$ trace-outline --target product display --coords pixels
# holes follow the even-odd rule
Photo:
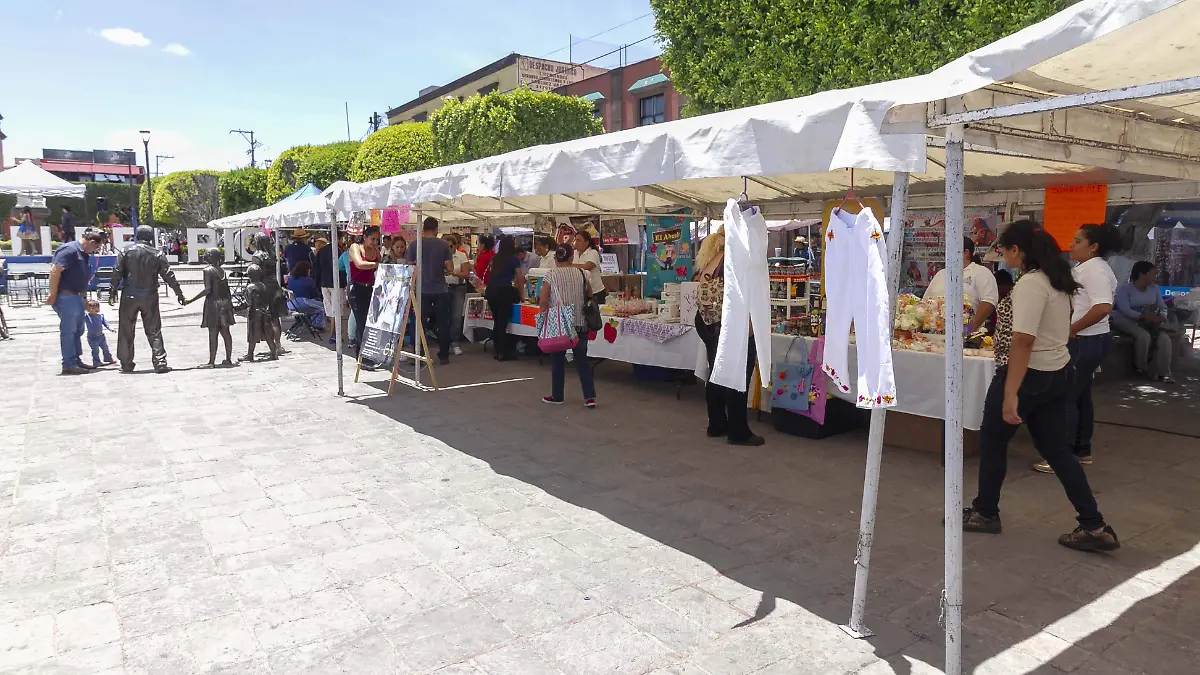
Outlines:
[[[736,391],[747,391],[746,375],[750,331],[745,328],[749,325],[755,334],[765,336],[771,334],[768,273],[761,261],[766,258],[767,238],[767,224],[759,209],[752,206],[744,210],[737,200],[729,199],[724,212],[724,224],[726,235],[726,251],[724,261],[724,294],[720,335],[711,375],[712,382]],[[756,340],[759,372],[771,372],[771,352],[766,340]]]

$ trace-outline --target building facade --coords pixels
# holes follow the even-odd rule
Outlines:
[[[88,151],[78,150],[42,149],[42,159],[32,159],[43,169],[50,173],[70,182],[91,182],[128,183],[133,182],[140,185],[144,180],[144,168],[138,165],[136,152],[128,151],[96,150]]]
[[[618,68],[559,87],[555,91],[560,94],[585,98],[593,103],[596,116],[603,120],[606,133],[680,119],[685,101],[675,89],[659,58],[655,57]]]
[[[537,91],[552,91],[575,82],[606,72],[603,68],[532,57],[513,53],[443,86],[429,87],[421,90],[417,98],[387,112],[388,124],[428,121],[429,114],[443,106],[445,98],[456,98],[461,101],[471,96],[490,93],[494,91],[505,92],[524,87]]]

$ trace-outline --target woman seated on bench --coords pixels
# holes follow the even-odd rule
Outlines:
[[[1166,324],[1167,310],[1158,285],[1154,283],[1158,270],[1150,261],[1138,261],[1133,265],[1129,282],[1118,287],[1115,294],[1113,311],[1110,315],[1113,330],[1134,337],[1134,366],[1138,372],[1152,379],[1167,383],[1174,383],[1171,374],[1172,347]]]
[[[326,325],[326,316],[320,290],[310,276],[311,265],[306,261],[300,261],[291,272],[287,286],[295,297],[294,308],[296,312],[311,316],[313,327],[322,331]]]

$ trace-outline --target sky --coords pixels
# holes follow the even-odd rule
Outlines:
[[[263,146],[256,152],[259,162],[295,145],[347,139],[346,103],[349,107],[350,139],[365,137],[369,116],[411,100],[426,86],[445,84],[510,53],[567,60],[567,44],[607,31],[574,47],[575,61],[584,61],[655,33],[648,0],[612,0],[602,3],[573,0],[525,0],[517,4],[466,0],[411,2],[284,0],[151,0],[139,3],[104,3],[93,0],[0,0],[6,35],[26,36],[0,53],[0,128],[6,135],[3,160],[10,166],[16,157],[41,157],[42,148],[86,150],[135,148],[144,157],[139,129],[151,129],[150,155],[174,155],[161,161],[161,172],[201,168],[221,170],[248,165],[247,142],[230,129],[254,130]],[[653,39],[629,49],[630,61],[651,57],[660,50]],[[596,60],[595,65],[612,67],[616,55]]]

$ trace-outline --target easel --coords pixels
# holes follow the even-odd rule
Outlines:
[[[412,291],[420,284],[418,270],[414,267],[412,274],[413,289],[407,294],[400,324],[400,331],[396,340],[391,373],[388,384],[387,395],[391,396],[394,383],[399,381],[417,388],[424,388],[419,379],[419,372],[422,362],[429,370],[434,391],[439,390],[433,366],[428,356],[429,350],[422,325],[419,305],[414,306]],[[417,328],[416,340],[420,340],[422,354],[402,351],[410,316],[414,317]],[[399,377],[398,370],[402,357],[414,358],[415,367],[413,380]],[[362,358],[361,350],[357,360],[354,382],[357,383],[362,369]],[[365,334],[365,327],[360,327],[360,340]]]

